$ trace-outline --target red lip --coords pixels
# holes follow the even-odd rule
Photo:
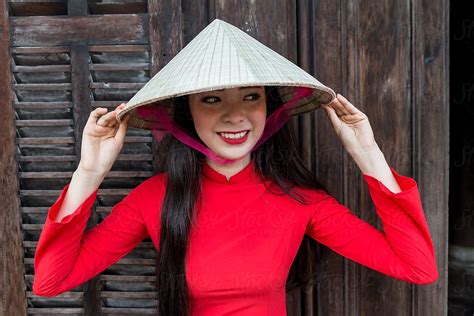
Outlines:
[[[246,131],[249,131],[247,130],[241,130],[239,131],[234,131],[236,132],[232,131],[222,131],[216,133],[238,133]]]
[[[245,135],[245,136],[239,139],[229,139],[222,136],[218,133],[222,140],[229,144],[236,145],[236,144],[240,144],[246,141],[248,137],[249,133],[249,130]]]

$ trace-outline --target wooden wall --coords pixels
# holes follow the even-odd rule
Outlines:
[[[0,310],[6,315],[66,314],[71,315],[129,314],[154,314],[154,259],[156,254],[150,240],[145,240],[131,253],[89,282],[56,298],[37,297],[31,293],[34,251],[48,209],[72,175],[79,158],[82,129],[89,112],[99,106],[112,108],[128,99],[202,29],[216,17],[235,24],[347,97],[369,117],[376,138],[389,164],[402,174],[412,176],[417,180],[429,226],[434,240],[440,275],[438,283],[427,286],[415,286],[387,277],[347,260],[321,245],[316,266],[319,272],[316,287],[287,293],[288,315],[445,315],[447,311],[448,118],[448,0],[317,1],[261,0],[257,1],[189,0],[84,1],[46,0],[36,3],[1,0],[0,101],[0,173],[2,180],[0,199],[4,211],[0,213],[0,261],[1,291]],[[337,198],[374,226],[381,227],[368,191],[357,167],[341,146],[324,113],[318,112],[295,118],[290,122],[300,135],[300,149],[307,162]],[[153,159],[159,149],[148,132],[131,128],[118,161],[100,188],[89,226],[99,223],[129,191],[160,168]]]

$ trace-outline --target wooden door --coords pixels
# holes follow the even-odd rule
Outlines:
[[[347,97],[369,117],[377,140],[389,164],[402,174],[413,176],[418,182],[427,219],[434,240],[440,275],[439,282],[429,286],[416,286],[392,279],[354,263],[321,246],[315,266],[318,271],[316,286],[287,293],[287,310],[289,315],[445,315],[447,298],[448,96],[447,0],[421,1],[333,1],[275,0],[243,1],[231,0],[165,1],[161,0],[109,1],[47,0],[29,3],[19,0],[1,2],[0,83],[0,100],[1,184],[0,242],[1,310],[6,315],[68,314],[72,315],[129,314],[155,314],[154,261],[156,252],[148,238],[127,256],[87,283],[56,298],[37,297],[31,293],[34,251],[48,209],[70,178],[78,163],[82,130],[90,111],[99,106],[111,108],[127,100],[201,30],[216,17],[235,24]],[[366,187],[356,166],[342,148],[324,114],[320,111],[295,118],[290,122],[299,134],[301,152],[308,164],[337,198],[374,226],[381,227]],[[101,186],[88,226],[92,226],[100,222],[115,204],[134,187],[160,169],[154,159],[159,150],[149,132],[130,128],[122,154]]]

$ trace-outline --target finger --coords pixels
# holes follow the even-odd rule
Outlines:
[[[116,118],[116,114],[118,111],[119,110],[115,109],[114,110],[110,112],[105,115],[101,116],[97,122],[97,125],[108,127],[113,127],[115,126],[117,122]]]
[[[126,135],[128,128],[129,115],[125,115],[120,124],[115,137],[118,141],[123,142],[124,139]]]
[[[337,97],[333,103],[332,102],[332,106],[336,111],[337,115],[340,116],[350,114],[349,112],[341,102],[342,101],[338,98]]]
[[[362,112],[358,109],[350,102],[343,96],[340,94],[337,95],[341,103],[347,111],[351,113],[352,114],[356,114],[360,112]]]
[[[336,112],[331,106],[327,105],[323,105],[323,109],[324,109],[332,124],[336,129],[339,125],[340,125],[341,121],[338,116]]]
[[[103,115],[107,112],[107,109],[105,108],[99,107],[95,109],[90,113],[88,120],[88,123],[94,124],[95,125],[97,121],[97,119]]]

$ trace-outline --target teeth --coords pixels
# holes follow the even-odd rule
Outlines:
[[[234,134],[226,133],[218,133],[222,136],[226,138],[234,139],[238,139],[243,137],[248,132],[243,132]]]

